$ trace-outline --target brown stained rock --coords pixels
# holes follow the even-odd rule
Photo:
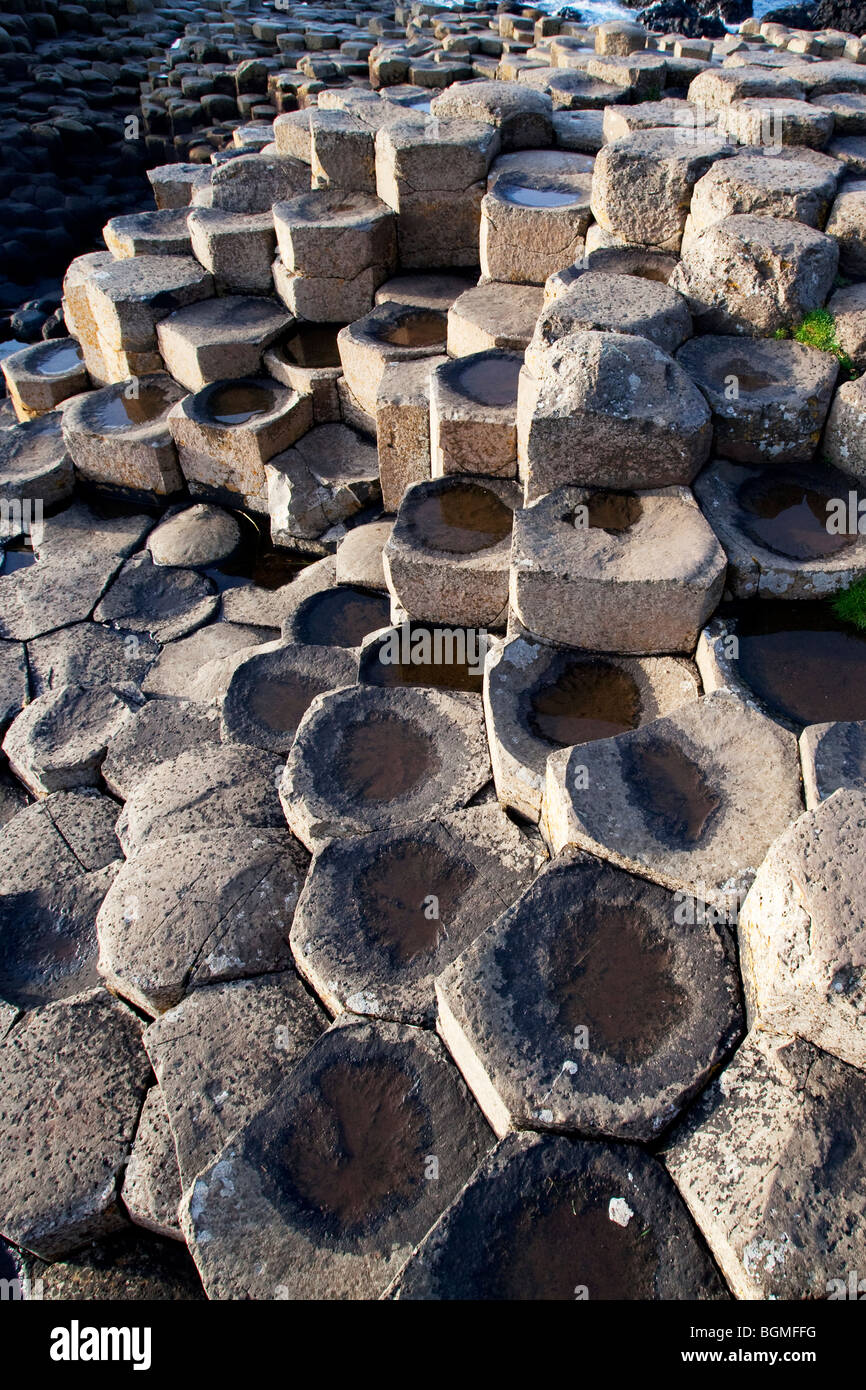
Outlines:
[[[243,838],[236,831],[227,845],[227,827],[160,838],[144,846],[122,867],[102,905],[97,921],[100,973],[112,989],[152,1016],[177,1005],[187,994],[202,986],[287,968],[291,961],[287,943],[292,916],[307,867],[307,857],[284,831],[261,829]]]
[[[729,932],[688,912],[685,897],[582,855],[566,855],[554,862],[500,919],[475,939],[437,979],[438,1029],[494,1129],[501,1137],[511,1128],[547,1128],[626,1139],[653,1140],[703,1086],[738,1039],[741,1029],[740,987]]]
[[[142,1026],[135,1014],[100,988],[31,1012],[14,1025],[0,1045],[0,1108],[4,1137],[4,1158],[0,1174],[0,1231],[18,1245],[50,1260],[125,1225],[117,1197],[118,1179],[130,1149],[151,1070],[141,1043]]]
[[[543,371],[545,351],[563,337],[576,331],[607,331],[632,334],[649,340],[668,353],[674,353],[691,334],[691,321],[687,306],[681,295],[664,284],[630,273],[609,273],[594,268],[581,273],[548,304],[539,318],[526,358],[528,368],[536,375]]]
[[[503,626],[508,599],[508,566],[514,517],[518,514],[520,495],[518,487],[511,481],[460,475],[437,478],[411,486],[404,495],[382,559],[389,590],[411,619],[485,628]]]
[[[177,492],[183,485],[176,452],[168,424],[168,413],[184,394],[183,389],[167,373],[159,371],[82,394],[68,404],[63,413],[63,438],[80,477],[92,483],[104,484],[137,492],[153,492],[164,495]]]
[[[170,1239],[183,1241],[177,1214],[181,1193],[177,1156],[164,1098],[158,1084],[149,1090],[143,1106],[130,1158],[127,1166],[121,1194],[124,1206],[133,1222],[146,1229]]]
[[[375,416],[377,396],[387,364],[398,362],[415,362],[421,359],[442,355],[445,347],[446,321],[443,311],[386,301],[340,331],[338,338],[339,351],[347,386],[362,409]]]
[[[246,1123],[274,1090],[281,1086],[327,1026],[328,1018],[303,988],[292,969],[251,979],[210,986],[196,991],[148,1027],[143,1038],[157,1077],[174,1158],[177,1200],[201,1170],[211,1164],[238,1128]]]
[[[222,739],[226,743],[248,744],[284,755],[288,753],[300,721],[314,699],[325,692],[357,683],[358,657],[352,650],[333,646],[293,645],[277,642],[265,644],[236,667],[228,684],[221,706]]]
[[[431,1033],[395,1025],[345,1022],[332,1027],[195,1181],[185,1200],[182,1218],[187,1241],[210,1297],[249,1297],[265,1299],[373,1298],[382,1293],[417,1244],[464,1185],[490,1145],[491,1134],[438,1041]]]
[[[648,340],[625,333],[574,331],[556,341],[544,352],[537,377],[524,370],[518,393],[518,461],[527,503],[566,483],[621,488],[654,488],[689,483],[707,459],[711,441],[710,412],[702,395],[675,361]]]
[[[862,178],[847,180],[833,203],[826,225],[827,234],[835,239],[839,248],[839,266],[843,274],[852,278],[862,278],[866,272],[866,235],[864,231],[864,216],[866,212],[866,182]]]
[[[152,353],[157,351],[156,326],[159,321],[183,306],[211,296],[214,290],[212,278],[191,256],[149,255],[116,261],[92,269],[87,284],[88,301],[98,336],[106,348],[126,352]]]
[[[494,804],[441,815],[430,822],[329,842],[316,853],[293,921],[291,944],[297,967],[333,1013],[348,1012],[430,1027],[436,1018],[432,979],[531,882],[539,858],[528,840]]]
[[[751,1017],[763,1027],[778,1034],[794,1034],[862,1069],[866,1058],[862,1027],[866,936],[863,925],[866,888],[861,862],[866,816],[866,795],[862,790],[840,790],[798,819],[772,846],[742,907],[740,917],[741,960]]]
[[[714,452],[737,462],[767,464],[808,463],[817,449],[838,373],[838,364],[833,355],[794,341],[744,340],[740,336],[703,334],[682,346],[675,357],[705,396],[713,414]]]
[[[699,696],[700,684],[695,667],[680,658],[660,657],[629,658],[576,651],[533,641],[522,635],[494,648],[488,655],[484,676],[484,710],[498,800],[535,822],[540,817],[547,757],[556,749],[608,737],[646,723]]]
[[[510,608],[527,631],[548,641],[591,650],[637,654],[693,652],[701,629],[722,597],[726,564],[723,550],[688,489],[671,487],[630,493],[561,487],[515,513],[510,572]]]
[[[408,1262],[389,1292],[401,1300],[478,1299],[485,1300],[720,1300],[728,1296],[703,1243],[675,1189],[656,1160],[635,1147],[515,1133],[500,1142]]]
[[[389,621],[389,603],[384,595],[353,584],[336,584],[336,559],[329,556],[307,567],[288,588],[281,603],[283,640],[287,643],[359,649],[368,634],[386,626]]]
[[[205,1295],[194,1264],[185,1248],[176,1240],[165,1239],[127,1225],[125,1231],[91,1243],[61,1261],[48,1264],[38,1261],[27,1261],[27,1267],[32,1282],[40,1281],[40,1296],[43,1300],[87,1303],[97,1301],[138,1302],[165,1301],[204,1301]]]
[[[846,1298],[850,1271],[864,1268],[863,1154],[855,1138],[862,1130],[866,1105],[863,1074],[806,1043],[754,1029],[727,1068],[711,1085],[672,1138],[662,1157],[736,1297],[749,1300]]]
[[[537,149],[552,144],[552,104],[549,96],[512,82],[480,81],[454,85],[433,99],[430,113],[438,119],[459,119],[490,124],[498,130],[502,150]]]
[[[478,697],[430,689],[357,686],[317,697],[301,721],[280,786],[280,799],[291,830],[313,852],[324,839],[391,828],[464,806],[490,778],[489,758]]]
[[[801,814],[799,764],[794,736],[729,693],[717,691],[637,730],[549,755],[541,825],[554,854],[573,845],[671,888],[684,890],[728,914],[731,921],[773,840]]]
[[[765,338],[793,323],[799,323],[808,312],[823,305],[833,284],[839,259],[837,240],[803,224],[777,217],[736,214],[715,223],[692,239],[670,283],[687,298],[698,332],[733,333]]]

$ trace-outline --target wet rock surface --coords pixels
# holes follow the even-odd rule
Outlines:
[[[750,19],[740,2],[654,5],[631,22],[549,13],[389,4],[104,0],[97,6],[15,0],[0,20],[0,243],[0,869],[0,1268],[42,1280],[47,1299],[821,1298],[862,1261],[862,876],[866,638],[862,629],[866,456],[866,39],[850,4]]]

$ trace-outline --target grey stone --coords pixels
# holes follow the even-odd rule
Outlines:
[[[60,687],[72,685],[86,687],[103,685],[120,686],[140,686],[159,655],[159,645],[145,634],[116,631],[91,621],[75,623],[27,642],[27,667],[29,671],[31,694],[34,698]]]
[[[548,305],[540,316],[526,358],[529,369],[537,375],[543,368],[542,357],[546,350],[561,338],[574,331],[605,331],[631,334],[648,339],[664,351],[673,354],[691,334],[691,318],[683,297],[667,286],[634,274],[611,273],[592,269],[583,273]]]
[[[124,1225],[117,1194],[118,1179],[130,1149],[150,1070],[141,1042],[142,1025],[132,1012],[100,988],[26,1014],[0,1044],[0,1110],[4,1117],[4,1160],[0,1174],[0,1231],[18,1245],[50,1261]]]
[[[708,1088],[662,1157],[685,1199],[736,1298],[751,1300],[846,1298],[850,1271],[862,1270],[864,1257],[862,1213],[863,1155],[852,1137],[862,1128],[866,1098],[862,1073],[804,1043],[753,1030],[728,1067]]]
[[[260,831],[277,829],[284,825],[275,786],[280,766],[273,756],[257,749],[219,745],[191,748],[161,762],[135,782],[118,821],[117,833],[126,854],[134,854],[149,842],[218,829],[235,831],[235,840],[242,840],[242,832],[247,829],[253,842]]]
[[[706,1083],[740,1037],[742,1014],[734,948],[726,930],[689,914],[683,896],[580,854],[557,859],[498,921],[474,941],[437,979],[438,1029],[495,1131],[502,1137],[509,1129],[540,1128],[643,1141],[653,1141]]]
[[[864,952],[862,842],[866,819],[866,793],[859,789],[841,789],[796,820],[771,847],[744,902],[739,921],[741,960],[750,1019],[772,1033],[798,1036],[862,1070],[866,1056],[862,1035],[862,1015]]]
[[[572,1300],[669,1299],[722,1300],[728,1295],[682,1201],[658,1161],[638,1148],[516,1133],[503,1138],[409,1260],[391,1290],[401,1300]]]
[[[317,697],[302,720],[280,784],[280,799],[291,830],[313,852],[324,839],[395,827],[464,806],[490,778],[489,756],[477,697],[441,691],[358,686]]]
[[[278,642],[265,644],[236,667],[229,682],[221,707],[222,738],[226,742],[253,745],[276,753],[287,754],[301,719],[315,697],[328,691],[357,683],[358,662],[354,653],[333,646],[289,645]]]
[[[44,509],[71,497],[74,486],[73,466],[62,435],[60,412],[50,412],[35,420],[24,423],[0,433],[0,498],[8,502],[30,500],[31,508],[35,499],[41,499]]]
[[[229,620],[209,624],[188,636],[167,644],[143,684],[145,694],[165,697],[186,698],[205,704],[220,699],[236,662],[253,649],[275,635],[272,629],[247,623],[237,623]],[[246,593],[244,589],[228,593]],[[257,617],[271,617],[267,613]]]
[[[99,519],[85,504],[75,503],[59,515],[44,519],[41,539],[36,543],[37,563],[4,578],[0,590],[0,637],[27,640],[89,617],[104,590],[125,559],[136,547],[152,522],[145,516],[127,516],[106,520]]]
[[[287,941],[292,916],[307,867],[307,857],[284,830],[255,828],[246,836],[224,815],[217,827],[192,833],[177,822],[142,847],[123,865],[105,898],[97,919],[100,973],[110,988],[149,1015],[162,1013],[201,986],[285,969],[292,963]],[[132,795],[140,794],[143,783],[139,783]]]
[[[165,495],[177,492],[183,484],[175,447],[168,424],[168,413],[184,395],[182,388],[165,372],[152,372],[81,395],[68,404],[63,413],[63,437],[79,476],[88,482],[141,492]]]
[[[714,162],[736,152],[723,137],[703,136],[698,140],[688,138],[689,132],[662,129],[637,131],[603,146],[596,159],[592,185],[592,212],[597,222],[606,230],[629,242],[654,246],[666,250],[677,250],[695,184]]]
[[[484,709],[494,778],[499,801],[535,822],[540,816],[547,758],[556,748],[585,743],[643,725],[698,697],[701,688],[694,666],[680,658],[659,657],[632,658],[605,655],[552,646],[519,635],[488,652],[484,674]]]
[[[189,305],[171,314],[156,327],[160,351],[170,374],[189,391],[196,392],[214,381],[256,376],[260,372],[264,350],[291,325],[290,316],[274,300],[258,296],[227,295]]]
[[[489,1146],[490,1135],[456,1071],[448,1063],[438,1039],[423,1030],[359,1022],[333,1026],[197,1179],[186,1198],[182,1220],[188,1243],[211,1298],[376,1298],[393,1278],[414,1247],[462,1187]],[[438,1179],[425,1180],[433,1157]]]
[[[800,737],[800,754],[806,805],[808,810],[814,810],[837,790],[843,789],[866,790],[866,724],[861,721],[834,721],[806,726]]]
[[[134,686],[88,686],[66,685],[49,690],[32,701],[12,722],[2,745],[13,771],[36,796],[97,784],[108,741],[144,701],[140,690]]]
[[[710,413],[702,394],[670,356],[645,339],[622,333],[577,331],[560,338],[544,354],[539,377],[523,372],[518,393],[518,461],[528,504],[562,484],[623,488],[657,488],[690,482],[708,457],[711,441]]]
[[[830,404],[839,366],[833,355],[795,341],[744,341],[742,337],[704,334],[684,345],[675,357],[705,395],[713,414],[714,451],[739,463],[778,464],[807,463],[815,454]]]
[[[429,1027],[435,1022],[434,978],[530,884],[541,855],[496,805],[473,806],[398,830],[333,840],[317,851],[294,917],[290,944],[299,970],[333,1013],[344,1011]]]
[[[721,690],[636,730],[549,755],[542,813],[543,832],[554,853],[573,845],[676,890],[682,890],[731,921],[771,844],[801,812],[799,764],[794,736],[747,704]]]
[[[160,523],[148,536],[147,547],[155,564],[162,566],[208,568],[228,559],[240,545],[241,533],[237,520],[224,510],[204,504],[198,504],[179,512]]]
[[[771,336],[774,332],[800,322],[808,312],[823,305],[834,282],[839,256],[836,240],[802,224],[775,217],[735,214],[707,228],[691,241],[670,283],[687,298],[699,332],[746,334],[755,337]]]
[[[149,552],[142,552],[127,561],[93,612],[96,622],[105,622],[125,631],[138,631],[150,634],[154,639],[163,643],[186,636],[215,616],[219,601],[210,581],[193,570],[154,564]]]
[[[204,744],[218,744],[220,740],[219,712],[215,707],[178,698],[149,700],[108,740],[106,755],[101,768],[101,775],[110,792],[124,801],[129,796],[134,786],[160,762],[173,759],[183,752],[195,749]]]
[[[178,1199],[200,1171],[212,1163],[228,1140],[285,1081],[327,1026],[327,1017],[303,988],[293,970],[209,986],[197,990],[146,1028],[144,1042],[158,1079],[167,1121],[176,1146],[175,1173],[179,1165]]]
[[[177,1157],[164,1099],[158,1085],[148,1091],[142,1110],[122,1189],[123,1204],[131,1219],[139,1226],[170,1239],[183,1240],[177,1213],[181,1195]]]

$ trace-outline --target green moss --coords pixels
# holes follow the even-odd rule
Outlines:
[[[839,619],[856,627],[862,631],[866,631],[866,577],[863,577],[835,595],[832,601],[833,611]]]
[[[825,308],[812,310],[804,318],[799,326],[792,334],[794,340],[832,354],[839,362],[842,373],[850,378],[857,376],[857,372],[851,359],[838,342],[836,334],[836,324],[834,316]]]

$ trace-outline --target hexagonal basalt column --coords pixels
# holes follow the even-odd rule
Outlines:
[[[537,365],[541,376],[522,375],[518,395],[518,457],[527,503],[565,483],[624,488],[650,488],[690,482],[706,460],[711,444],[710,412],[705,400],[686,373],[663,351],[645,339],[621,333],[577,331],[555,341]]]
[[[5,430],[0,437],[0,496],[7,501],[42,498],[44,508],[70,497],[74,489],[73,464],[62,435],[62,417],[60,412],[49,412],[35,420],[22,423],[14,429]]]
[[[866,792],[850,789],[837,791],[815,809],[806,812],[775,842],[761,866],[740,913],[741,959],[751,1017],[769,1031],[799,1036],[862,1070],[866,1061],[862,1022],[866,933],[864,926],[866,883],[862,865],[863,834],[866,829]]]
[[[817,598],[847,586],[866,571],[866,536],[850,529],[851,495],[857,503],[857,492],[852,490],[851,480],[829,468],[791,468],[781,472],[749,469],[717,459],[697,478],[694,487],[700,505],[725,550],[728,563],[726,587],[735,598],[756,596],[801,599]],[[846,515],[844,529],[834,530],[833,517],[842,506]]]
[[[394,1297],[404,1300],[479,1299],[487,1300],[526,1300],[723,1299],[728,1295],[687,1210],[658,1161],[636,1147],[515,1133],[502,1140],[418,1249],[392,1288]]]
[[[0,1179],[0,1230],[18,1245],[49,1260],[122,1228],[126,1222],[118,1201],[118,1183],[130,1150],[149,1079],[149,1067],[141,1042],[142,1024],[133,1012],[101,988],[26,1013],[0,1043],[0,1105],[4,1118],[4,1156]]]
[[[726,1069],[702,1096],[662,1157],[737,1298],[792,1300],[858,1297],[859,1290],[850,1291],[851,1270],[856,1284],[866,1261],[863,1218],[864,1155],[857,1138],[866,1123],[866,1084],[862,1073],[802,1041],[776,1037],[755,1029]]]
[[[10,354],[3,359],[2,368],[8,392],[19,421],[33,420],[49,412],[71,396],[89,389],[90,383],[80,347],[74,339],[67,338],[38,344]]]
[[[435,1021],[433,979],[505,909],[532,880],[538,857],[530,842],[496,806],[485,805],[443,815],[428,823],[329,842],[316,854],[293,924],[291,943],[298,969],[334,1013],[347,1011],[431,1027]]]
[[[439,1030],[496,1132],[502,1135],[512,1128],[546,1128],[647,1141],[656,1137],[709,1078],[736,1042],[741,1029],[740,989],[733,947],[727,931],[696,918],[683,896],[580,854],[553,863],[498,922],[470,945],[436,981]]]
[[[691,320],[686,303],[681,296],[667,286],[631,273],[608,273],[593,269],[578,273],[576,279],[555,296],[539,317],[526,358],[528,369],[537,376],[544,370],[544,354],[558,340],[575,331],[603,331],[632,334],[647,339],[667,353],[674,353],[691,334]]]
[[[481,204],[480,257],[482,274],[488,279],[509,283],[543,284],[553,272],[580,259],[583,255],[585,234],[592,216],[589,205],[591,174],[534,177],[516,172],[503,174],[486,194]]]
[[[809,462],[815,454],[830,404],[838,371],[838,361],[830,354],[794,341],[746,340],[738,336],[701,335],[682,346],[675,357],[707,399],[713,414],[714,451],[739,463],[780,464]]]
[[[345,324],[371,311],[375,291],[394,270],[396,263],[396,220],[393,211],[376,198],[359,193],[313,192],[289,202],[275,204],[273,212],[280,258],[275,265],[275,282],[279,296],[292,312],[305,320]]]
[[[169,425],[177,448],[181,469],[192,494],[220,501],[243,501],[257,511],[268,512],[267,483],[264,464],[293,444],[312,424],[312,404],[309,396],[301,396],[266,377],[214,382],[199,392],[184,398],[169,414]]]
[[[288,752],[301,719],[316,696],[332,689],[354,684],[357,678],[358,658],[352,653],[329,646],[266,644],[234,669],[220,708],[223,741],[252,745],[284,754]]]
[[[430,113],[440,120],[459,119],[490,124],[498,130],[502,150],[537,149],[552,144],[553,136],[551,98],[544,93],[511,82],[485,81],[455,84],[433,99]]]
[[[166,495],[178,491],[184,484],[169,423],[169,414],[184,397],[184,390],[166,373],[155,373],[84,394],[69,404],[63,413],[63,437],[80,477],[90,482]]]
[[[389,302],[378,306],[362,318],[342,329],[338,336],[338,346],[347,386],[361,408],[375,417],[378,392],[387,365],[396,362],[412,362],[427,357],[445,354],[446,316],[442,311]]]
[[[218,290],[224,293],[270,293],[272,285],[272,268],[275,246],[275,232],[272,212],[252,214],[225,212],[215,208],[193,208],[188,215],[192,251],[198,261],[212,274]]]
[[[281,342],[268,349],[264,355],[264,366],[271,376],[301,394],[312,396],[314,424],[337,422],[341,419],[337,382],[342,373],[337,337],[339,329],[335,325],[297,322]]]
[[[413,485],[404,495],[394,528],[382,555],[389,589],[411,618],[471,626],[503,626],[508,597],[508,569],[514,513],[519,505],[518,488],[504,481],[447,477]]]
[[[700,685],[694,666],[679,658],[615,658],[534,643],[521,636],[493,649],[488,655],[484,675],[484,705],[495,785],[500,802],[537,821],[541,810],[547,756],[556,749],[606,738],[646,723],[699,696]]]
[[[201,986],[286,969],[291,963],[286,941],[308,858],[285,830],[257,828],[244,837],[242,828],[221,827],[188,834],[176,834],[139,847],[118,874],[101,907],[97,922],[100,948],[99,969],[112,990],[153,1016],[177,1005],[184,996]]]
[[[298,539],[319,537],[331,527],[348,519],[366,505],[378,503],[380,496],[377,452],[373,444],[345,425],[332,423],[317,426],[299,439],[293,447],[271,458],[266,464],[267,496],[272,538],[276,544],[290,544]],[[299,398],[311,403],[312,396]]]
[[[459,357],[493,349],[523,352],[531,340],[537,319],[543,304],[543,290],[538,286],[489,283],[472,287],[459,296],[448,311],[447,344],[450,355]]]
[[[280,786],[280,798],[291,829],[311,851],[324,839],[395,827],[463,806],[490,778],[490,764],[478,697],[441,691],[358,686],[317,697],[301,721]]]
[[[189,306],[171,315],[157,326],[157,335],[161,353],[170,374],[190,391],[195,392],[218,380],[254,376],[261,370],[263,353],[266,347],[288,328],[291,322],[289,315],[275,301],[256,296],[225,296]]]
[[[688,138],[688,132],[666,129],[637,131],[603,146],[596,159],[592,185],[592,210],[597,224],[626,243],[651,245],[666,250],[678,250],[694,185],[717,159],[737,152],[724,138],[707,135],[696,141]]]
[[[95,268],[87,279],[87,298],[97,331],[107,348],[128,353],[151,353],[157,350],[156,326],[159,321],[183,306],[211,296],[215,292],[211,275],[190,257],[178,256],[138,256]]]
[[[398,1271],[416,1245],[469,1178],[493,1139],[455,1069],[448,1065],[439,1040],[424,1031],[389,1024],[349,1023],[334,1025],[195,1181],[181,1212],[184,1231],[210,1297],[297,1298],[376,1298]]]
[[[800,737],[800,752],[806,805],[809,810],[814,810],[835,791],[846,788],[866,791],[866,724],[862,721],[834,721],[806,726]]]
[[[837,272],[839,256],[838,244],[833,238],[803,224],[776,217],[733,214],[693,237],[670,283],[686,297],[700,332],[741,334],[764,338],[796,322],[825,303]]]
[[[466,473],[502,477],[515,477],[517,469],[517,446],[516,423],[518,380],[523,360],[517,353],[492,350],[443,363],[432,372],[430,391],[430,444],[432,477]]]
[[[758,214],[791,219],[816,228],[824,228],[836,191],[839,171],[830,161],[811,156],[803,159],[770,157],[761,153],[743,154],[716,163],[694,186],[683,245],[693,236],[733,214]],[[777,156],[775,147],[769,154]]]
[[[741,700],[721,691],[682,707],[642,728],[604,740],[552,753],[548,760],[541,826],[554,853],[570,846],[581,848],[669,887],[685,891],[733,917],[771,843],[801,812],[799,764],[794,736]]]
[[[510,606],[525,629],[543,639],[590,650],[643,654],[693,651],[701,628],[721,599],[725,572],[725,554],[687,488],[666,488],[640,493],[618,493],[562,487],[515,514],[510,576]]]
[[[379,130],[376,136],[376,182],[378,196],[396,212],[399,259],[405,269],[477,265],[481,202],[489,163],[499,152],[501,141],[495,127],[481,122],[431,119],[423,124],[398,123]]]

